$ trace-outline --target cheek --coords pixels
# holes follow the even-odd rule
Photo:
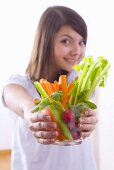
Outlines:
[[[61,61],[63,57],[63,53],[59,50],[57,50],[56,52],[55,50],[54,59],[56,63],[60,61],[60,59]]]
[[[61,45],[56,45],[56,48],[54,50],[54,56],[57,58],[62,58],[67,55],[68,55],[68,54],[70,50],[67,46],[67,48]]]
[[[83,47],[82,52],[82,56],[85,56],[86,47]]]

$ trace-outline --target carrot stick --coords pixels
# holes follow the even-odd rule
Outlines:
[[[53,93],[54,92],[53,85],[53,84],[47,81],[46,82],[48,93],[49,95]]]
[[[48,95],[48,96],[54,92],[54,90],[53,83],[47,82],[49,81],[43,80],[45,81],[41,81],[41,83],[40,83]]]
[[[54,88],[54,92],[59,91],[59,85],[57,81],[54,81],[53,88]]]
[[[66,106],[68,102],[68,89],[67,82],[66,75],[62,75],[59,77],[60,89],[62,92],[63,93],[63,97],[61,102],[65,108],[68,106]]]
[[[71,90],[74,85],[72,81],[70,84],[69,82],[68,88],[68,92]]]
[[[48,88],[47,90],[47,85],[46,81],[41,81],[40,83],[42,87],[43,87],[49,97]]]
[[[54,86],[53,85],[55,84],[51,83],[50,82],[51,93],[55,92],[54,91]]]

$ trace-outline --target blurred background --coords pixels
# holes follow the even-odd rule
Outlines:
[[[87,46],[86,55],[91,55],[95,56],[101,55],[107,58],[110,62],[111,66],[108,77],[106,87],[98,89],[95,96],[95,100],[98,106],[97,112],[98,118],[98,123],[94,132],[91,137],[93,145],[95,155],[98,167],[98,170],[114,170],[114,114],[113,108],[114,96],[114,75],[113,77],[114,69],[114,49],[113,45],[114,37],[114,18],[113,20],[114,12],[112,2],[111,0],[73,0],[61,0],[60,2],[56,0],[6,0],[0,0],[0,59],[1,57],[0,66],[0,96],[3,87],[6,81],[11,74],[18,73],[23,74],[28,63],[30,56],[32,48],[34,38],[38,21],[42,13],[48,6],[59,5],[64,5],[72,8],[78,12],[85,20],[88,26],[88,41]],[[10,120],[10,115],[7,109],[3,107],[0,98],[0,150],[10,149],[11,147],[12,126]]]

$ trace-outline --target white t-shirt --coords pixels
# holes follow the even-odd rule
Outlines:
[[[94,158],[93,151],[91,146],[91,142],[89,137],[83,140],[82,144],[78,145],[70,146],[65,146],[47,145],[39,144],[34,137],[31,132],[26,121],[14,113],[11,113],[11,115],[13,126],[12,147],[11,166],[11,170],[96,170],[96,163]],[[9,78],[7,84],[15,83],[23,86],[28,91],[31,96],[35,97],[39,97],[37,92],[32,82],[25,76],[18,75],[14,75]],[[72,78],[71,74],[70,77],[69,82]]]

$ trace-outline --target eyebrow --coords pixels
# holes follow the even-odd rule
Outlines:
[[[63,37],[65,36],[71,39],[75,38],[67,34],[63,34],[63,35],[60,36]],[[81,40],[82,41],[85,39],[82,37]]]
[[[71,36],[67,34],[63,34],[62,36],[61,34],[61,37],[65,36],[71,38],[73,38]]]

